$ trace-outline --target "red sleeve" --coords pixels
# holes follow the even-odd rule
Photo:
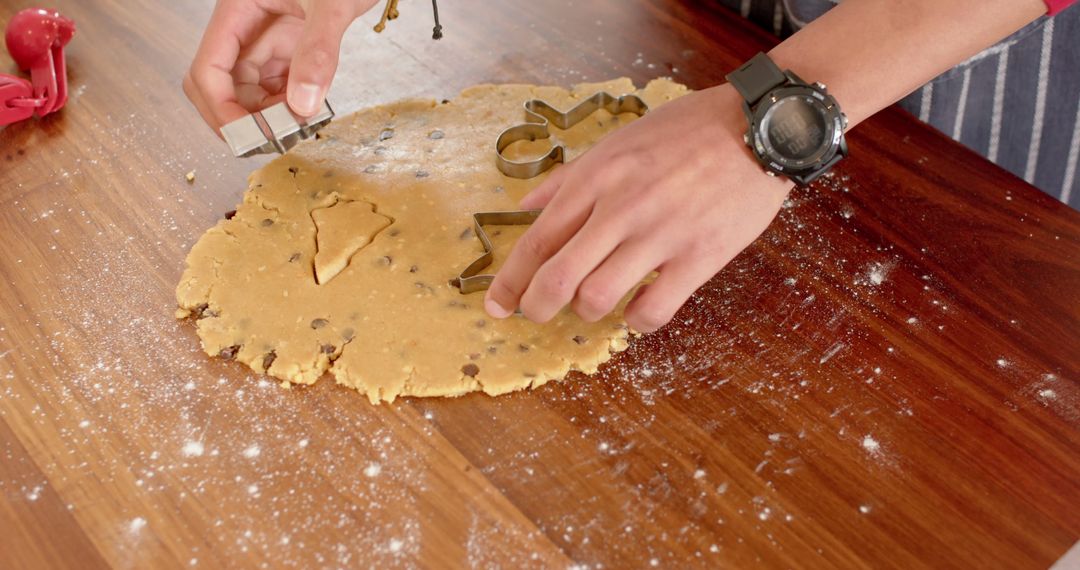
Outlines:
[[[1053,16],[1075,2],[1077,0],[1043,0],[1047,6],[1047,15]]]

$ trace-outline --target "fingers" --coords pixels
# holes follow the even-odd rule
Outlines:
[[[522,209],[540,209],[545,208],[561,187],[568,173],[572,168],[567,165],[562,165],[554,169],[543,182],[527,194],[519,203]]]
[[[303,31],[290,67],[287,90],[287,100],[290,107],[296,114],[307,117],[316,113],[329,88],[337,68],[341,42],[345,32],[357,15],[354,3],[347,0],[326,0],[312,3],[311,10],[307,15]]]
[[[671,262],[660,268],[660,275],[653,283],[643,286],[632,301],[628,305],[624,313],[627,324],[632,328],[643,333],[652,332],[668,323],[686,300],[714,274],[710,268],[715,266],[700,259],[686,258]]]
[[[240,37],[263,18],[263,14],[243,3],[225,1],[218,4],[203,37],[185,81],[185,91],[207,123],[216,131],[223,125],[245,115],[247,111],[237,103],[232,71],[240,51]]]
[[[614,218],[597,216],[594,209],[593,214],[568,242],[538,269],[521,297],[520,307],[525,317],[535,322],[546,322],[553,317],[574,298],[582,281],[613,252],[624,236],[620,220]]]
[[[552,201],[552,206],[546,209],[514,246],[504,266],[500,269],[488,290],[485,299],[485,310],[495,318],[507,318],[519,305],[521,298],[539,268],[569,241],[585,223],[589,216],[592,206],[591,198],[582,193],[563,193]],[[560,200],[564,195],[568,198]]]
[[[215,116],[210,110],[198,90],[195,86],[190,73],[186,73],[182,83],[182,87],[185,94],[196,108],[203,120],[214,129],[214,132],[220,137],[220,133],[215,126],[217,120]]]
[[[664,252],[658,250],[654,241],[650,240],[625,241],[598,267],[583,280],[572,302],[572,309],[586,322],[594,322],[613,311],[627,293],[663,262]]]

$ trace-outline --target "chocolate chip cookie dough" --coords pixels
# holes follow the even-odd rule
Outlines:
[[[523,121],[522,103],[538,97],[564,109],[601,89],[616,95],[636,92],[627,78],[572,88],[522,85],[483,85],[468,89],[453,101],[408,100],[365,110],[330,124],[315,141],[302,144],[251,175],[248,188],[235,215],[207,231],[193,247],[177,290],[178,318],[193,318],[206,353],[241,362],[287,383],[312,384],[328,370],[338,382],[366,394],[372,402],[390,401],[399,396],[454,396],[477,390],[496,395],[561,379],[572,369],[590,373],[627,344],[628,332],[620,310],[596,323],[585,323],[568,310],[542,326],[518,317],[494,320],[483,312],[483,293],[463,295],[448,282],[484,251],[472,231],[473,212],[516,209],[518,200],[545,178],[518,180],[503,176],[495,167],[494,140],[503,129]],[[553,133],[574,158],[609,132],[637,118],[632,115],[613,116],[602,110],[571,129]],[[652,108],[687,92],[685,86],[658,79],[637,92]],[[509,227],[493,233],[497,267],[524,228]],[[517,142],[507,155],[524,159],[545,152],[551,141]]]

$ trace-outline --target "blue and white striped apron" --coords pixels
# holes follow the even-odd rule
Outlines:
[[[903,99],[899,104],[920,119],[1075,209],[1080,209],[1080,173],[1077,168],[1080,157],[1080,5],[1075,5],[1050,18],[1043,17],[945,73]],[[745,17],[783,37],[791,34],[836,4],[831,0],[717,0]]]

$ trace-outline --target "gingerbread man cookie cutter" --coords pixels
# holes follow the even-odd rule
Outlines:
[[[524,161],[515,161],[506,157],[503,153],[511,144],[521,141],[532,141],[551,138],[550,125],[565,130],[571,128],[602,108],[613,115],[625,113],[633,113],[641,117],[649,111],[648,105],[638,95],[630,94],[616,97],[606,92],[597,92],[564,113],[560,111],[541,99],[532,99],[524,103],[525,115],[525,123],[511,127],[503,131],[496,140],[496,163],[499,170],[507,176],[520,179],[527,179],[535,177],[565,161],[566,149],[562,144],[554,144],[545,155],[535,159]]]

